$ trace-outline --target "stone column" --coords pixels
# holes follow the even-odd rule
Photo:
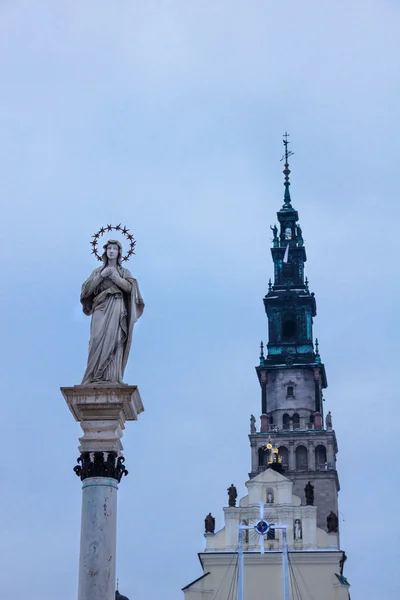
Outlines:
[[[76,421],[80,422],[83,432],[80,440],[78,465],[73,469],[82,481],[82,508],[78,600],[114,600],[116,585],[116,528],[118,484],[123,476],[129,474],[125,468],[121,440],[125,422],[136,420],[139,414],[144,410],[137,387],[120,384],[77,386],[60,389]]]
[[[314,442],[309,440],[308,443],[308,469],[311,470],[315,470],[316,465],[315,458],[315,451]]]
[[[331,468],[335,468],[335,457],[333,445],[333,441],[332,439],[328,439],[327,444],[327,459],[328,467]]]
[[[290,440],[289,443],[289,470],[291,471],[295,471],[296,469],[296,459],[294,447],[294,441]]]
[[[257,472],[258,470],[258,451],[256,443],[256,440],[252,439],[250,439],[251,453],[251,466],[252,472]]]

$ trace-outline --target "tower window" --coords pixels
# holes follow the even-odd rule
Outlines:
[[[294,276],[294,266],[292,262],[288,262],[283,264],[283,276],[285,280],[292,280]]]
[[[325,446],[321,445],[318,445],[315,449],[315,459],[316,469],[319,470],[324,470],[326,466],[327,458],[326,450]]]
[[[285,446],[280,446],[279,449],[279,455],[282,459],[282,463],[283,467],[288,467],[289,463],[289,457],[288,448],[284,447]]]
[[[272,528],[268,530],[267,535],[267,539],[270,540],[274,540],[275,538],[275,530],[276,529]],[[275,524],[270,524],[273,525]]]
[[[283,429],[285,430],[289,430],[290,418],[288,414],[284,414],[283,417],[282,423],[283,425]]]
[[[308,454],[307,449],[306,447],[301,445],[296,448],[296,469],[299,470],[307,470],[308,468]]]
[[[296,323],[294,315],[290,315],[285,318],[283,322],[282,329],[282,336],[284,341],[292,341],[295,339],[296,333]]]
[[[290,385],[291,386],[287,386],[287,396],[293,397],[294,395],[294,387]]]
[[[293,429],[300,429],[300,417],[298,413],[294,413],[293,416]]]

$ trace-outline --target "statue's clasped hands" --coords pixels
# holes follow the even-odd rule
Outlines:
[[[101,272],[101,276],[104,278],[109,277],[114,283],[118,283],[117,282],[120,278],[119,274],[116,268],[112,267],[107,267]]]

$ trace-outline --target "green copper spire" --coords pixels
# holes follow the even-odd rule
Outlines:
[[[283,209],[288,208],[286,209],[292,208],[291,203],[290,191],[289,189],[290,183],[289,178],[290,172],[288,158],[294,154],[293,152],[288,150],[288,144],[290,143],[287,139],[289,135],[286,131],[283,137],[283,142],[285,150],[284,155],[280,161],[285,160],[283,173],[285,176],[284,186],[285,186],[284,198],[284,202]]]

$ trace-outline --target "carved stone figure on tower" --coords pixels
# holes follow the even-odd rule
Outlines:
[[[253,414],[251,414],[250,421],[250,433],[256,433],[256,424],[255,426],[256,420]]]
[[[232,507],[236,506],[237,492],[237,490],[233,483],[232,483],[230,487],[227,489],[229,501],[228,502],[229,506]]]
[[[338,532],[338,518],[336,514],[332,511],[328,514],[327,521],[327,529],[328,533],[337,532]]]
[[[210,512],[205,518],[205,533],[212,533],[212,535],[215,531],[215,519]]]
[[[306,505],[311,505],[311,507],[314,503],[314,487],[311,483],[310,480],[306,485],[305,487]]]
[[[299,519],[295,519],[294,524],[294,539],[297,540],[301,540],[302,538],[302,529],[301,520]]]
[[[326,428],[327,430],[331,430],[332,428],[332,420],[331,411],[329,411],[326,416],[325,423],[326,421]]]
[[[87,368],[82,381],[83,385],[91,384],[122,383],[124,371],[128,360],[134,324],[143,313],[144,303],[139,290],[138,284],[129,271],[121,266],[122,260],[122,246],[120,242],[115,240],[110,240],[103,246],[104,250],[102,257],[103,264],[92,272],[90,276],[83,284],[80,298],[84,314],[92,316],[91,324],[89,350]]]

